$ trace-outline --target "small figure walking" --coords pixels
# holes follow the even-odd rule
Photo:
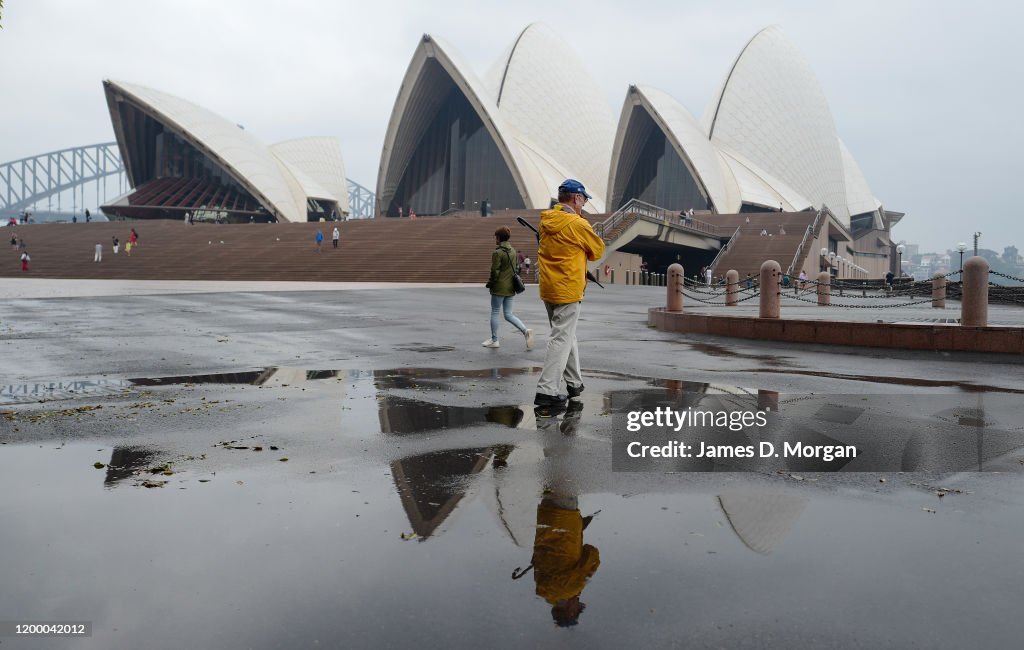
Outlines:
[[[29,271],[29,267],[30,257],[26,251],[23,251],[20,257],[21,263],[21,269],[23,273]]]
[[[119,241],[118,239],[116,236],[112,237],[112,248],[114,255],[118,254],[119,250]]]
[[[12,250],[17,250],[18,246],[18,240],[16,235],[12,234],[10,241],[11,246]]]
[[[317,252],[320,254],[322,245],[324,238],[323,232],[318,228],[316,232],[315,238],[316,248]]]
[[[96,243],[95,245],[94,264],[102,261],[102,243]]]
[[[139,246],[139,237],[137,233],[132,227],[129,239],[129,243],[131,243],[133,247]]]
[[[335,226],[332,233],[332,242],[333,248],[337,249],[339,244],[340,232],[337,226]]]
[[[133,242],[130,240],[125,244],[126,255],[130,257],[131,255],[131,251],[133,246]]]

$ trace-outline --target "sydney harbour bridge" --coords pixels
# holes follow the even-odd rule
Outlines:
[[[5,218],[22,216],[28,210],[38,221],[69,220],[73,217],[82,218],[86,210],[96,214],[100,206],[130,190],[116,141],[64,149],[0,164],[0,217]],[[374,195],[369,189],[347,178],[351,218],[369,218],[374,216]]]

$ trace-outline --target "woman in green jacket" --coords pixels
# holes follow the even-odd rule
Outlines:
[[[498,338],[499,312],[503,312],[504,318],[521,332],[525,337],[527,350],[533,349],[534,339],[532,330],[527,328],[513,312],[513,304],[515,293],[513,286],[513,275],[515,268],[516,250],[508,243],[512,233],[507,226],[501,226],[495,232],[496,247],[492,255],[490,275],[487,285],[491,295],[491,314],[490,321],[491,337],[482,343],[483,347],[496,348],[501,347]]]

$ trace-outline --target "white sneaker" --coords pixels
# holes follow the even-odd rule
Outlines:
[[[532,350],[534,346],[534,335],[532,329],[527,329],[524,335],[526,340],[526,346],[527,350]]]
[[[500,343],[496,340],[488,339],[483,342],[481,346],[491,348],[496,348],[500,347]]]

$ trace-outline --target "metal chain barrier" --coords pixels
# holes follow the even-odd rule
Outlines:
[[[929,304],[933,301],[930,297],[925,300],[887,305],[870,304],[858,305],[832,303],[828,305],[818,305],[817,300],[809,300],[791,295],[791,298],[799,301],[808,303],[823,307],[831,307],[871,309],[879,309],[894,308],[924,304]]]

